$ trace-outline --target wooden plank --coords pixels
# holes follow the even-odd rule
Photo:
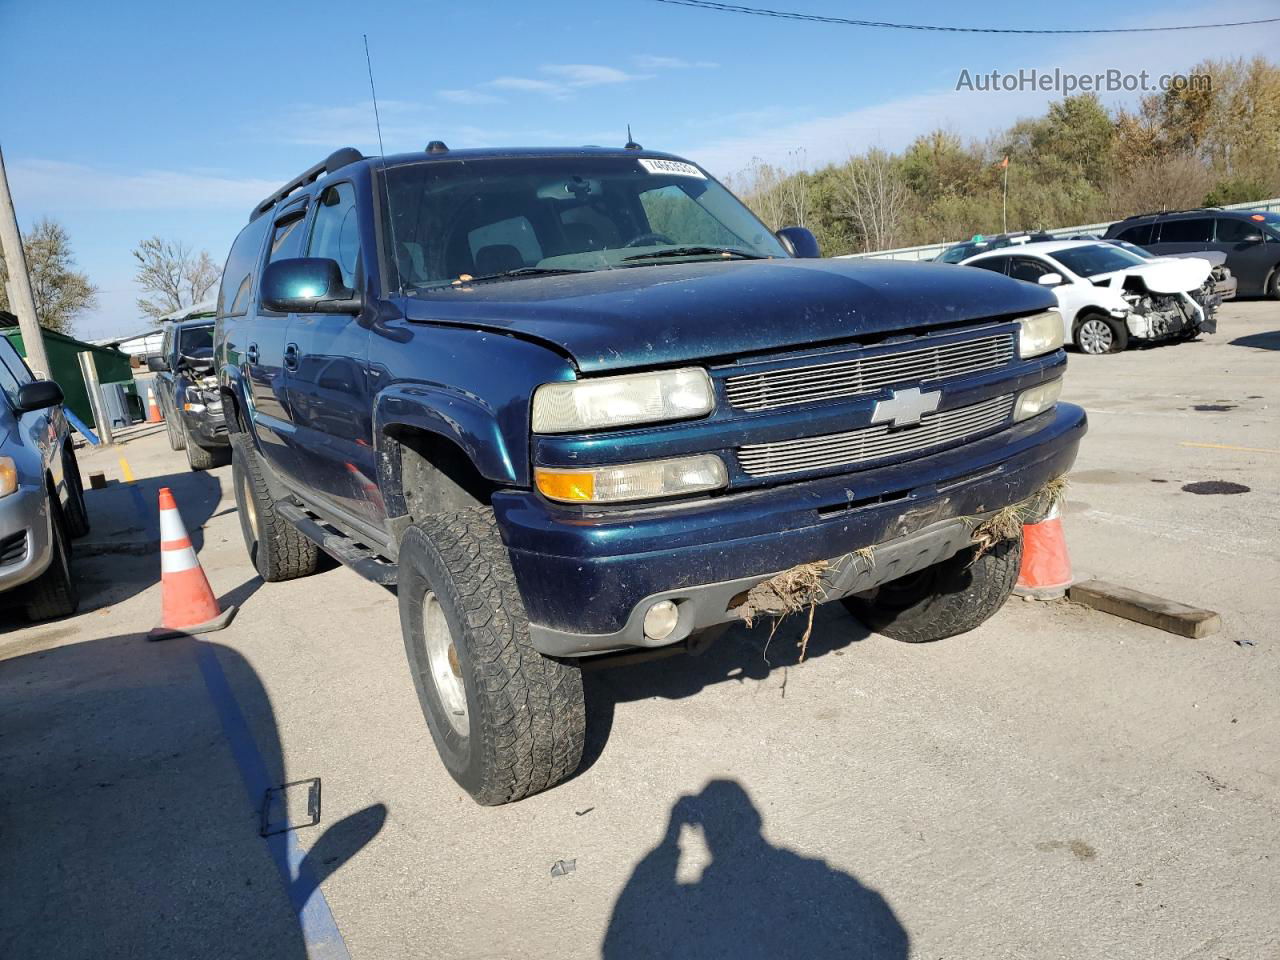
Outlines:
[[[1221,618],[1217,612],[1192,607],[1126,587],[1095,579],[1073,585],[1067,592],[1070,600],[1099,611],[1146,625],[1177,635],[1192,638],[1203,638],[1221,630]]]

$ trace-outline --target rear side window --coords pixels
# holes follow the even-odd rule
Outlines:
[[[1036,283],[1042,275],[1056,272],[1053,268],[1038,260],[1027,257],[1019,257],[1013,259],[1008,275],[1015,279]]]
[[[1257,238],[1263,235],[1260,223],[1243,220],[1220,218],[1216,220],[1217,241],[1223,243],[1236,243],[1243,242],[1250,237]]]
[[[1207,218],[1193,218],[1189,219],[1164,221],[1160,227],[1159,243],[1207,243],[1212,241],[1213,220]]]
[[[221,316],[238,316],[247,313],[254,284],[255,270],[259,261],[262,245],[270,220],[266,217],[260,217],[243,229],[233,244],[224,269],[219,293],[217,313]]]
[[[1009,257],[992,257],[985,259],[975,261],[964,265],[1000,273],[1004,273]]]
[[[1145,246],[1151,243],[1153,223],[1147,223],[1130,227],[1120,232],[1116,238],[1139,246]]]
[[[353,184],[346,182],[327,188],[321,195],[316,209],[306,256],[333,260],[339,264],[344,283],[349,288],[354,288],[356,267],[359,254],[359,236],[357,223],[356,200]]]

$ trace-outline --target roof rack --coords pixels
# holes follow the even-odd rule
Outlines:
[[[1220,211],[1224,208],[1219,206],[1201,207],[1193,208],[1152,211],[1135,214],[1122,219],[1126,220],[1138,219],[1144,217],[1188,213],[1195,213],[1215,211]]]
[[[344,147],[333,152],[323,161],[308,169],[258,204],[250,214],[250,223],[290,195],[294,191],[317,180],[323,175],[332,173],[352,163],[364,159],[363,153],[352,147]]]

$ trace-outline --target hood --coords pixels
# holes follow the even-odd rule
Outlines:
[[[1203,259],[1213,267],[1224,265],[1228,255],[1222,251],[1203,250],[1194,252],[1163,254],[1160,259]]]
[[[1210,276],[1212,269],[1208,261],[1198,258],[1171,258],[1150,261],[1143,265],[1092,277],[1090,281],[1099,286],[1123,287],[1125,278],[1132,277],[1139,279],[1150,293],[1161,294],[1189,293],[1198,290]]]
[[[1024,314],[1057,306],[1052,292],[983,270],[958,270],[950,266],[907,261],[791,260],[701,262],[639,267],[443,288],[405,301],[410,321],[480,327],[514,332],[553,344],[573,358],[580,370],[589,372],[747,355],[982,319]]]

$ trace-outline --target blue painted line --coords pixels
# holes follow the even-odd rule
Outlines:
[[[264,839],[285,885],[311,960],[350,960],[350,955],[327,902],[312,873],[304,862],[305,851],[292,831],[270,836]],[[251,806],[257,810],[268,789],[278,785],[273,782],[212,645],[196,639],[196,648],[199,667],[245,787]]]

